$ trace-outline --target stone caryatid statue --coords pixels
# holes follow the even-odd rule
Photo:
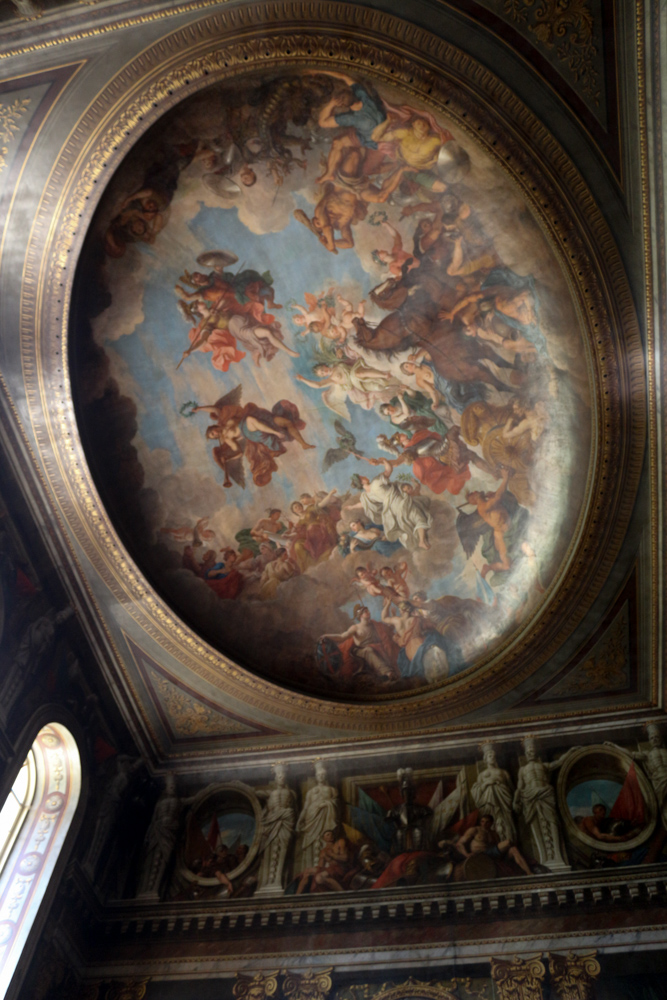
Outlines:
[[[483,756],[483,768],[478,768],[478,776],[471,789],[472,799],[481,814],[491,815],[494,820],[495,829],[501,840],[509,840],[515,845],[517,839],[512,807],[514,789],[508,772],[498,766],[494,748],[490,742],[480,746]]]
[[[560,767],[569,752],[551,762],[545,762],[538,756],[535,739],[528,737],[523,742],[526,763],[519,769],[516,790],[513,801],[513,806],[516,813],[521,814],[531,833],[535,846],[539,863],[554,871],[570,870],[563,845],[555,793],[550,778],[550,773]]]
[[[317,865],[322,845],[322,839],[325,831],[334,831],[338,825],[339,809],[339,797],[338,790],[327,783],[327,772],[324,764],[318,760],[314,769],[316,783],[306,793],[302,810],[297,820],[296,831],[299,835],[296,852],[295,869],[301,871]]]
[[[286,771],[284,764],[275,764],[274,769],[274,783],[270,791],[257,790],[257,797],[267,799],[262,818],[260,848],[261,859],[255,896],[279,895],[284,893],[284,871],[287,852],[294,832],[296,817],[295,813],[296,795],[287,785]]]
[[[68,606],[58,612],[51,611],[37,619],[29,625],[21,639],[3,687],[2,702],[6,716],[19,695],[25,688],[26,683],[36,672],[45,656],[52,648],[55,641],[58,627],[74,614],[73,608]]]
[[[169,774],[165,780],[165,787],[157,801],[144,843],[142,864],[139,879],[137,898],[150,899],[158,899],[163,876],[176,844],[182,810],[193,802],[196,796],[182,798],[178,795],[175,775]]]
[[[105,843],[111,832],[119,810],[131,781],[133,775],[143,764],[142,758],[132,759],[129,755],[121,754],[116,759],[114,776],[104,787],[100,804],[95,828],[83,867],[90,878],[94,878],[98,862]]]
[[[637,751],[633,752],[608,741],[604,744],[628,754],[636,761],[642,763],[654,789],[660,811],[663,826],[667,831],[667,752],[660,728],[656,723],[651,722],[646,726],[650,747],[648,751]]]

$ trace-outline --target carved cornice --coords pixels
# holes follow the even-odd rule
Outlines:
[[[592,913],[641,910],[636,922],[643,925],[653,911],[654,923],[662,925],[659,917],[667,902],[664,865],[658,864],[619,869],[497,879],[491,881],[382,889],[381,897],[367,892],[324,893],[256,899],[215,900],[146,902],[137,900],[111,901],[104,906],[77,865],[72,866],[68,892],[83,921],[109,940],[131,945],[153,926],[166,925],[162,941],[180,944],[197,929],[201,940],[212,934],[239,935],[252,926],[258,942],[285,926],[295,938],[294,949],[299,951],[298,928],[310,928],[313,923],[326,927],[333,925],[355,933],[375,927],[378,931],[405,927],[406,919],[420,918],[420,927],[451,925],[461,931],[464,924],[474,926],[480,918],[504,920],[504,936],[511,940],[530,940],[528,933],[519,938],[513,926],[515,920],[525,929],[527,923],[549,916],[574,920],[578,915],[590,923]],[[623,933],[634,923],[630,917],[618,930]],[[405,942],[418,949],[427,939]],[[591,934],[599,934],[601,930],[593,928]]]
[[[392,17],[351,4],[268,2],[219,13],[166,37],[129,64],[92,103],[72,133],[53,170],[29,241],[22,301],[21,330],[26,396],[48,484],[75,538],[112,593],[153,640],[190,669],[248,707],[297,724],[318,725],[334,731],[387,733],[425,728],[470,711],[507,692],[544,662],[563,642],[563,620],[571,630],[580,621],[608,575],[629,521],[642,464],[645,429],[645,373],[636,319],[620,257],[590,191],[548,131],[495,76],[451,45]],[[306,65],[334,66],[394,84],[451,116],[460,128],[473,134],[520,187],[566,272],[590,347],[591,375],[597,397],[597,461],[588,478],[588,504],[538,621],[529,622],[518,640],[500,649],[491,660],[446,689],[374,705],[347,705],[319,700],[279,688],[244,671],[208,647],[173,615],[136,570],[120,543],[90,479],[74,420],[64,347],[76,257],[104,181],[140,134],[171,106],[207,84],[256,69]]]

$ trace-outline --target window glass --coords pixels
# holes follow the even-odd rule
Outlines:
[[[31,748],[15,780],[11,790],[0,812],[0,872],[2,871],[33,799],[35,790],[36,774],[34,754]]]

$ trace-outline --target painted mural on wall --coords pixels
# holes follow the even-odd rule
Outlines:
[[[105,501],[137,562],[183,617],[240,664],[290,685],[333,696],[375,697],[448,682],[473,665],[525,622],[542,600],[574,531],[587,473],[590,416],[585,352],[564,275],[524,200],[496,163],[453,124],[400,93],[334,72],[311,71],[218,85],[189,100],[155,125],[125,161],[104,196],[82,258],[73,316],[73,380],[84,444]]]
[[[394,772],[334,774],[334,766],[317,760],[311,773],[292,774],[284,764],[274,764],[272,779],[265,784],[211,784],[189,799],[180,799],[174,786],[166,789],[158,803],[170,800],[171,809],[156,808],[146,844],[169,842],[169,850],[161,849],[159,866],[147,850],[145,870],[154,873],[153,897],[189,899],[297,896],[319,893],[376,892],[404,887],[486,881],[667,862],[667,752],[659,727],[650,724],[647,742],[630,749],[610,744],[565,748],[559,753],[546,753],[531,736],[513,748],[486,742],[474,756],[427,767],[400,767]],[[163,836],[166,811],[170,837]]]

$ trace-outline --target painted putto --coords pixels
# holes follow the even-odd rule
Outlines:
[[[96,481],[132,556],[183,619],[239,664],[282,683],[331,697],[378,697],[449,682],[481,661],[537,611],[575,532],[589,464],[590,418],[586,354],[562,269],[518,188],[476,140],[412,97],[341,73],[314,69],[215,85],[171,111],[140,140],[105,191],[82,258],[73,312],[71,359],[80,426]]]

